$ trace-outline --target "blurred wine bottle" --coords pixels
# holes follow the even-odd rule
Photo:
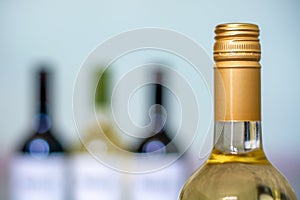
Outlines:
[[[148,137],[142,141],[136,151],[141,155],[136,158],[143,160],[147,166],[156,166],[157,162],[161,162],[160,159],[169,160],[172,164],[159,167],[161,169],[151,172],[146,172],[143,174],[136,175],[134,178],[133,199],[138,200],[142,199],[146,200],[150,199],[163,200],[172,200],[177,199],[180,189],[183,184],[185,179],[184,170],[184,164],[180,158],[179,148],[175,142],[171,140],[170,126],[168,114],[171,114],[170,108],[171,106],[168,107],[166,100],[168,96],[164,84],[165,75],[163,71],[158,68],[153,74],[155,83],[152,86],[149,99],[151,99],[151,106],[149,111],[151,120],[150,129],[148,133]]]
[[[35,86],[38,86],[37,90],[37,101],[38,111],[34,123],[33,132],[16,153],[13,157],[11,165],[10,182],[10,194],[11,200],[41,200],[39,199],[48,200],[62,200],[66,198],[66,186],[65,161],[64,150],[61,144],[55,136],[52,126],[52,121],[49,112],[50,105],[49,104],[51,95],[49,89],[50,84],[49,69],[42,65],[38,72],[35,76],[36,80]]]
[[[154,98],[153,99],[150,110],[152,107],[151,116],[150,137],[147,137],[140,145],[138,149],[138,153],[153,153],[151,152],[160,153],[178,153],[178,149],[176,145],[172,143],[167,130],[167,119],[168,121],[167,114],[166,104],[164,101],[165,93],[165,89],[163,85],[162,86],[163,72],[158,70],[155,74],[155,83],[153,88],[152,93],[150,98]]]
[[[71,179],[72,183],[72,199],[77,200],[118,200],[122,199],[121,194],[122,193],[121,186],[121,177],[119,173],[109,167],[109,163],[105,163],[106,161],[111,162],[118,162],[119,156],[116,151],[120,146],[121,141],[116,130],[111,121],[110,102],[111,93],[110,84],[112,72],[108,69],[103,71],[101,67],[99,67],[96,72],[91,75],[97,80],[92,79],[91,83],[97,83],[96,91],[90,91],[94,94],[95,111],[98,118],[86,123],[88,123],[86,130],[80,133],[80,141],[78,140],[71,149],[70,166],[72,170],[72,175]],[[95,88],[93,84],[90,88]],[[101,161],[97,160],[100,156]]]

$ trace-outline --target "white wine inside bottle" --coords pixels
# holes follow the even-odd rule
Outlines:
[[[215,31],[216,35],[215,40],[214,53],[215,67],[214,71],[215,75],[215,124],[214,147],[211,155],[207,162],[188,179],[180,194],[180,200],[214,200],[218,199],[227,200],[267,200],[271,199],[282,200],[295,200],[296,197],[291,186],[285,178],[267,159],[264,153],[262,146],[260,102],[260,66],[259,62],[260,58],[259,30],[257,25],[244,23],[230,23],[218,25]]]
[[[71,155],[69,160],[71,171],[71,179],[72,185],[71,192],[72,200],[99,200],[97,199],[106,200],[117,200],[121,199],[122,191],[121,183],[122,183],[121,173],[106,165],[97,160],[101,154],[101,158],[109,163],[115,163],[118,167],[122,156],[117,153],[117,149],[121,144],[121,140],[119,140],[117,129],[114,126],[109,108],[111,92],[110,87],[111,75],[111,71],[97,68],[96,72],[91,75],[96,77],[91,77],[92,83],[97,83],[96,91],[92,90],[90,91],[94,93],[95,98],[92,100],[95,104],[98,121],[93,121],[89,122],[81,140],[84,143],[79,143],[79,141],[71,147]],[[95,86],[91,84],[91,89]]]

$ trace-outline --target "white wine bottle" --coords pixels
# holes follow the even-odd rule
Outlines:
[[[38,110],[33,133],[29,136],[16,154],[12,157],[10,176],[10,200],[36,200],[40,199],[47,200],[53,199],[60,200],[64,200],[66,197],[66,186],[65,161],[64,150],[60,142],[56,137],[52,127],[52,121],[49,112],[49,97],[52,97],[49,93],[49,71],[43,66],[38,72],[36,77],[38,81],[34,84],[38,86],[37,91],[37,100]]]
[[[78,142],[73,145],[70,149],[71,154],[70,158],[71,178],[72,186],[71,190],[72,200],[96,200],[100,199],[105,200],[117,200],[121,199],[122,190],[121,185],[121,177],[120,173],[97,160],[92,156],[99,156],[95,154],[101,154],[101,158],[104,158],[103,163],[109,159],[110,162],[118,161],[121,158],[117,155],[116,150],[121,144],[116,129],[111,121],[111,114],[109,111],[111,91],[110,89],[111,71],[107,70],[104,71],[97,69],[96,73],[92,73],[93,78],[97,78],[98,81],[93,101],[95,104],[95,110],[99,121],[95,120],[88,123],[86,130],[82,134],[81,139],[83,143]]]
[[[214,75],[215,105],[215,124],[214,145],[212,153],[207,162],[188,179],[180,194],[179,200],[214,200],[218,199],[227,200],[263,200],[267,199],[286,200],[295,200],[296,198],[292,188],[288,182],[280,172],[269,162],[264,153],[262,146],[261,123],[261,114],[260,63],[261,52],[259,38],[259,29],[257,25],[245,23],[229,23],[216,26],[215,33],[214,58],[215,62]]]

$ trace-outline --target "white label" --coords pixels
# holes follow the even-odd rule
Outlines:
[[[62,155],[49,156],[46,158],[33,158],[29,156],[25,155],[18,155],[13,158],[11,165],[10,184],[11,200],[61,200],[65,199],[65,166],[64,159]]]
[[[70,163],[70,166],[72,170],[72,179],[71,177],[72,185],[72,195],[74,200],[121,200],[121,186],[120,173],[104,165],[96,160],[88,154],[79,154],[73,156]]]
[[[133,191],[133,200],[151,200],[155,199],[156,200],[174,200],[178,199],[179,194],[185,179],[183,166],[183,162],[178,161],[167,167],[154,172],[143,174],[138,174],[134,176],[134,186],[132,187]],[[151,162],[146,164],[151,165]]]

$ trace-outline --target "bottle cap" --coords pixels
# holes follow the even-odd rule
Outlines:
[[[214,59],[216,63],[216,67],[227,67],[229,63],[231,67],[260,67],[259,61],[261,56],[261,49],[258,37],[259,37],[259,29],[257,25],[248,23],[229,23],[216,26],[215,33],[214,55]]]
[[[215,62],[214,77],[215,99],[215,121],[260,121],[261,117],[261,104],[260,99],[261,95],[260,86],[260,66],[259,62],[261,54],[261,50],[258,37],[259,35],[259,30],[258,25],[246,23],[231,23],[227,24],[221,24],[216,26],[215,33],[214,58]]]

